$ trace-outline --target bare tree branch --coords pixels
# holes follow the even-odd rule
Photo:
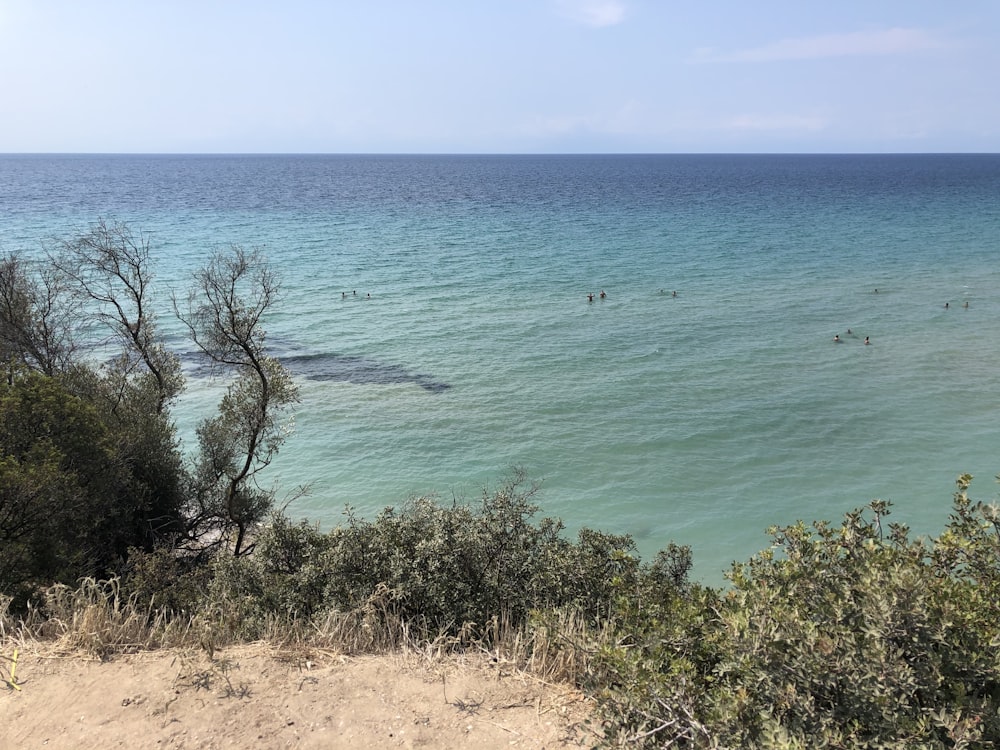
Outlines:
[[[152,276],[149,240],[141,234],[135,235],[125,223],[100,220],[88,233],[64,245],[62,256],[55,260],[56,267],[79,284],[89,299],[96,304],[98,317],[122,343],[122,355],[117,362],[123,380],[134,373],[139,366],[144,367],[155,380],[157,395],[157,411],[162,413],[166,406],[180,392],[182,384],[177,357],[166,350],[158,338],[149,301]]]
[[[71,362],[76,349],[75,335],[79,325],[79,309],[68,290],[66,277],[57,269],[49,267],[33,272],[29,264],[16,254],[10,254],[0,259],[0,351],[6,361],[16,360],[27,367],[50,376],[67,367]]]

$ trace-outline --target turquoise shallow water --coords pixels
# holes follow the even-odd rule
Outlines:
[[[333,526],[347,504],[366,514],[420,492],[471,497],[514,464],[542,482],[542,513],[562,517],[571,531],[584,525],[634,534],[645,556],[671,540],[693,545],[698,576],[717,583],[725,566],[766,546],[766,525],[838,516],[876,496],[894,501],[896,517],[922,532],[937,532],[947,516],[956,475],[971,471],[979,498],[994,499],[1000,431],[1000,156],[242,157],[0,157],[0,250],[37,252],[50,237],[68,238],[100,216],[127,221],[152,239],[162,296],[179,289],[210,252],[233,243],[262,248],[283,277],[284,299],[269,322],[271,345],[295,373],[303,392],[293,435],[269,473],[284,492],[305,481],[312,487],[289,511]],[[220,388],[195,372],[176,414],[183,436],[212,403]],[[162,323],[180,352],[188,350],[164,307]],[[586,301],[603,288],[608,298]]]

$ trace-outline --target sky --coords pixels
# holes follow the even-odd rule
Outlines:
[[[1000,152],[1000,0],[290,0],[0,0],[0,153],[763,153]]]

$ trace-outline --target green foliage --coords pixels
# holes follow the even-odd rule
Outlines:
[[[348,513],[345,524],[324,535],[308,523],[294,524],[279,516],[258,535],[253,556],[237,559],[220,559],[216,564],[211,599],[239,612],[246,634],[277,618],[306,620],[334,610],[345,612],[361,609],[375,596],[383,598],[394,617],[427,634],[455,634],[471,627],[481,633],[498,621],[520,627],[534,609],[570,608],[594,622],[601,618],[619,592],[637,593],[648,574],[635,557],[631,538],[584,530],[575,544],[563,538],[559,521],[533,518],[538,508],[530,502],[538,487],[527,482],[523,472],[516,472],[493,491],[485,490],[479,503],[441,505],[428,498],[416,498],[400,509],[388,508],[369,522]]]
[[[773,546],[730,571],[731,589],[717,596],[695,590],[652,608],[619,607],[621,644],[603,653],[600,670],[612,736],[650,746],[731,747],[848,747],[852,748],[977,747],[1000,740],[1000,670],[997,584],[1000,579],[1000,536],[996,509],[967,501],[968,477],[963,477],[951,524],[942,536],[931,542],[909,539],[905,526],[884,524],[890,504],[874,500],[866,510],[849,513],[839,528],[823,523],[772,529]]]
[[[440,632],[450,632],[469,622],[483,626],[498,617],[516,625],[524,622],[532,609],[572,607],[595,620],[607,606],[610,593],[634,584],[639,568],[631,538],[584,530],[575,544],[562,537],[562,523],[553,519],[532,520],[538,509],[532,502],[538,486],[527,483],[523,471],[516,471],[493,491],[485,490],[479,504],[442,506],[425,497],[412,501],[400,510],[387,509],[370,524],[351,517],[346,525],[331,532],[332,545],[323,558],[330,574],[327,599],[343,609],[358,605],[382,584],[394,593],[397,611],[404,619],[422,619]]]
[[[149,551],[158,544],[168,544],[184,534],[186,496],[190,482],[177,442],[175,429],[168,412],[158,409],[161,402],[158,389],[145,376],[122,383],[117,376],[77,367],[59,378],[73,394],[95,409],[106,428],[116,459],[128,474],[129,501],[136,515],[126,545]]]
[[[82,370],[58,378],[35,372],[14,370],[0,388],[0,591],[25,593],[33,587],[57,582],[70,583],[84,576],[105,576],[115,571],[133,546],[147,551],[181,533],[184,477],[170,424],[156,410],[111,409],[103,380]]]
[[[371,524],[351,517],[347,525],[332,532],[333,544],[325,559],[331,573],[327,596],[345,609],[365,600],[382,583],[395,593],[399,612],[406,618],[423,618],[439,627],[458,627],[468,621],[484,624],[494,615],[511,614],[518,618],[536,597],[534,575],[547,545],[551,545],[559,530],[551,521],[535,526],[528,521],[537,509],[529,502],[535,488],[523,488],[515,478],[491,495],[485,494],[479,509],[457,503],[445,508],[426,498],[415,499],[399,511],[388,507]]]
[[[254,554],[249,556],[222,555],[215,558],[211,565],[211,581],[206,595],[200,606],[223,612],[235,637],[254,640],[263,637],[270,623],[308,623],[326,608],[324,589],[328,575],[321,562],[322,554],[328,546],[328,539],[313,526],[305,522],[295,524],[279,514],[256,540]]]
[[[207,592],[212,580],[212,567],[196,557],[181,554],[166,546],[159,546],[150,551],[135,549],[130,551],[127,564],[123,570],[128,595],[141,610],[161,613],[166,618],[189,618],[202,611],[207,599]]]
[[[0,550],[0,590],[10,591],[23,585],[72,581],[83,574],[108,573],[127,546],[136,542],[133,535],[142,523],[142,508],[136,506],[131,475],[121,457],[112,433],[95,408],[69,391],[56,379],[27,371],[0,384]]]

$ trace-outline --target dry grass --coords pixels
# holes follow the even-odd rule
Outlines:
[[[314,620],[268,620],[258,641],[240,642],[238,625],[229,619],[239,611],[222,606],[190,616],[139,606],[134,598],[123,597],[118,583],[87,580],[74,587],[56,586],[47,591],[44,606],[18,618],[10,611],[10,600],[0,600],[0,690],[18,691],[17,654],[27,655],[25,694],[36,703],[17,701],[16,710],[33,721],[21,722],[24,737],[39,741],[66,731],[69,724],[58,716],[30,731],[24,727],[39,719],[38,697],[42,674],[54,679],[52,684],[94,680],[86,666],[106,668],[101,681],[123,679],[131,686],[121,706],[88,692],[86,708],[72,704],[79,715],[137,717],[147,714],[146,723],[119,729],[123,737],[135,730],[170,742],[176,727],[205,735],[195,747],[214,747],[221,730],[239,745],[257,737],[239,733],[255,722],[262,726],[284,712],[311,718],[332,712],[325,699],[314,698],[316,685],[366,685],[351,691],[337,690],[339,711],[358,746],[377,746],[401,726],[430,747],[471,747],[472,736],[499,735],[485,745],[592,747],[604,741],[594,702],[578,687],[589,663],[589,650],[579,644],[593,643],[595,636],[573,615],[556,616],[548,626],[516,627],[498,617],[481,628],[470,623],[447,634],[430,631],[420,623],[406,622],[395,613],[389,591],[378,591],[357,611],[328,613]],[[108,746],[106,723],[95,719],[94,742],[73,747]],[[281,721],[274,732],[307,731],[307,722]],[[73,690],[44,700],[83,700]],[[424,717],[415,724],[400,724],[400,716]],[[318,715],[315,700],[325,707]]]
[[[278,659],[305,664],[317,655],[405,654],[429,663],[459,656],[488,660],[493,665],[550,683],[580,684],[588,673],[591,655],[607,633],[593,630],[574,613],[559,613],[545,623],[518,627],[499,617],[481,626],[468,622],[454,634],[431,631],[421,623],[403,620],[394,611],[390,591],[379,589],[356,611],[332,611],[312,621],[273,618],[265,623],[260,643]],[[124,596],[116,579],[108,581],[82,580],[76,588],[56,584],[45,592],[43,609],[31,609],[24,617],[11,614],[9,598],[0,599],[0,656],[29,643],[37,647],[44,642],[50,654],[84,654],[104,661],[114,655],[164,649],[199,649],[213,658],[216,651],[239,642],[234,615],[221,608],[189,616],[138,604],[135,598]]]
[[[139,607],[134,599],[123,597],[117,579],[106,581],[83,579],[76,588],[60,585],[51,586],[45,593],[44,612],[32,608],[24,618],[14,619],[5,608],[0,614],[0,635],[12,634],[17,638],[50,641],[59,649],[69,652],[84,652],[102,659],[116,653],[124,653],[189,644],[197,629],[193,620],[173,616],[165,611]]]

